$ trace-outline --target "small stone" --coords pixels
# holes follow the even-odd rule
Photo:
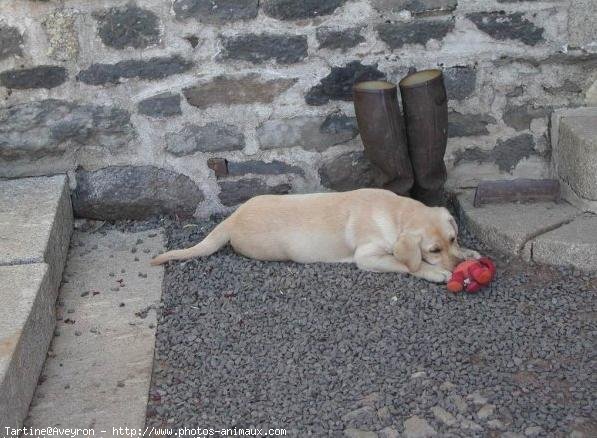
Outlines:
[[[378,438],[378,434],[374,432],[356,429],[352,428],[349,428],[344,430],[344,436],[348,438]]]
[[[496,120],[492,117],[486,114],[461,114],[455,111],[450,111],[448,115],[448,135],[450,138],[455,137],[459,137],[485,135],[489,134],[487,127],[487,125],[496,123]]]
[[[80,331],[76,330],[74,333],[75,336],[81,336],[82,333]]]
[[[155,328],[155,324],[151,323],[148,325],[148,328],[152,329]]]
[[[90,328],[90,332],[95,334],[99,334],[99,329],[95,327],[91,327],[93,328]]]
[[[544,430],[542,427],[538,426],[530,426],[526,428],[525,428],[524,432],[525,436],[530,437],[538,436],[538,435],[542,434]]]
[[[132,252],[133,254],[137,252],[137,248],[135,247],[134,246],[131,250],[131,254]]]
[[[67,313],[71,314],[75,312],[75,311],[76,310],[71,308],[67,310]]]
[[[152,251],[148,248],[144,249],[143,248],[143,253],[146,253],[147,254],[151,252]]]
[[[147,274],[145,273],[140,272],[139,271],[138,276],[142,278],[147,278]]]
[[[354,47],[363,42],[365,42],[365,38],[361,34],[361,27],[354,27],[340,30],[328,27],[319,27],[316,31],[316,38],[319,43],[319,49],[325,48],[328,49],[340,49],[345,50]]]
[[[245,145],[245,137],[238,127],[229,124],[217,122],[211,122],[202,126],[187,124],[180,130],[166,134],[165,138],[166,142],[166,150],[171,154],[178,157],[190,155],[199,152],[215,152],[239,150],[243,149]]]
[[[502,11],[496,12],[478,12],[466,14],[466,17],[474,23],[478,29],[498,40],[518,40],[524,44],[534,46],[544,41],[543,35],[544,29],[535,25],[534,23],[526,19],[522,12],[506,13]]]
[[[125,386],[125,382],[123,381],[118,381],[117,383],[117,387],[120,387],[121,388]]]
[[[114,7],[109,9],[96,12],[93,15],[98,22],[98,33],[103,43],[107,46],[119,49],[130,47],[138,49],[147,47],[158,43],[160,38],[159,21],[157,15],[148,10],[130,4],[122,7]]]
[[[428,374],[424,371],[420,371],[413,373],[410,378],[412,379],[425,378],[427,375]]]
[[[501,420],[495,419],[491,420],[490,420],[486,423],[489,428],[497,430],[503,430],[505,427],[504,423]]]
[[[139,260],[139,258],[138,257],[134,257],[134,261],[138,262]]]
[[[239,20],[245,20],[255,18],[258,13],[259,0],[173,0],[173,9],[177,19],[182,19],[195,18],[201,22],[219,24]]]
[[[470,66],[454,66],[444,69],[443,72],[445,86],[448,98],[451,99],[462,100],[472,95],[476,87],[476,71],[474,67]]]
[[[401,436],[400,435],[397,429],[393,427],[389,426],[378,431],[378,437],[381,438],[398,438]]]
[[[436,406],[431,408],[431,410],[434,415],[438,421],[440,421],[446,425],[450,427],[457,423],[457,421],[455,417],[450,413],[441,407],[440,406]]]
[[[484,420],[488,418],[492,415],[493,415],[495,408],[494,406],[490,404],[486,404],[481,407],[477,413],[477,417],[482,420]]]
[[[84,291],[86,292],[82,292],[80,295],[81,297],[85,297],[89,295],[89,291]]]
[[[472,421],[467,419],[463,419],[460,424],[461,429],[469,430],[475,432],[479,432],[483,430],[481,426],[476,423]]]
[[[483,405],[487,403],[487,398],[481,395],[479,391],[475,391],[467,396],[467,400],[473,401],[472,402],[476,405]]]
[[[346,0],[320,0],[314,1],[278,0],[263,0],[259,3],[266,15],[282,20],[295,20],[312,18],[331,14],[340,6],[346,2]]]
[[[242,60],[257,64],[273,59],[279,64],[291,64],[299,62],[307,57],[307,38],[303,35],[284,35],[262,34],[246,34],[238,36],[222,38],[223,51],[222,58],[227,59]]]
[[[447,381],[440,385],[439,389],[443,391],[450,391],[456,387],[456,385],[451,382]]]
[[[308,91],[305,97],[306,103],[310,105],[323,105],[332,100],[353,101],[352,87],[356,82],[385,79],[386,75],[377,69],[377,65],[364,65],[358,60],[347,63],[344,67],[332,67],[330,73],[319,82],[321,83],[313,87]]]
[[[377,410],[377,415],[382,425],[390,425],[392,422],[392,416],[390,411],[388,407],[384,406]]]
[[[380,39],[386,43],[391,50],[400,48],[407,44],[413,44],[424,45],[432,39],[440,41],[449,33],[454,29],[454,20],[418,20],[410,22],[384,23],[380,24],[376,28]]]
[[[179,55],[175,55],[168,57],[156,57],[144,60],[127,60],[121,61],[115,64],[93,64],[85,70],[82,70],[76,77],[78,81],[91,85],[120,84],[122,79],[135,78],[146,80],[156,80],[165,78],[169,76],[186,72],[192,68],[193,62],[184,59]]]
[[[119,307],[125,307],[125,303],[123,302],[122,301],[119,305]]]
[[[115,273],[114,272],[110,272],[109,275],[110,277],[114,277],[115,275]]]
[[[382,172],[377,168],[364,156],[363,152],[349,152],[336,157],[332,160],[323,163],[318,172],[323,186],[338,191],[343,191],[352,190],[365,187],[381,187],[385,178]]]
[[[0,85],[7,88],[16,89],[33,89],[42,88],[49,89],[54,88],[64,83],[68,78],[67,70],[63,67],[55,66],[44,66],[30,68],[10,70],[0,73]]]
[[[248,174],[265,175],[277,175],[290,174],[304,175],[304,171],[301,167],[293,165],[277,160],[273,160],[270,162],[266,162],[255,160],[250,160],[239,162],[226,160],[227,176],[243,176]]]
[[[162,93],[157,95],[140,101],[137,106],[139,113],[145,115],[152,117],[170,117],[182,114],[181,105],[181,96],[178,94],[168,93]]]
[[[449,397],[450,399],[454,404],[457,408],[460,413],[465,414],[468,410],[468,406],[466,402],[461,396],[454,394]]]
[[[6,59],[12,56],[22,56],[22,49],[23,39],[21,34],[16,27],[12,27],[0,26],[0,60]]]
[[[432,428],[426,420],[417,416],[413,416],[404,421],[404,438],[424,438],[436,436],[437,432]]]
[[[274,186],[270,186],[260,179],[252,178],[235,181],[223,181],[218,183],[221,189],[220,193],[218,196],[223,205],[228,206],[233,206],[243,202],[255,196],[263,194],[285,194],[289,192],[292,187],[288,184],[279,184]]]
[[[256,74],[251,74],[239,77],[235,77],[219,76],[208,82],[191,87],[185,88],[183,91],[185,97],[190,105],[203,109],[220,104],[225,106],[241,104],[246,104],[259,102],[269,104],[280,94],[287,90],[298,81],[295,78],[285,79],[280,78],[265,80]]]

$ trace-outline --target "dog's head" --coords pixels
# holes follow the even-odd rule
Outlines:
[[[445,207],[435,207],[426,209],[412,221],[412,225],[400,235],[394,247],[394,255],[414,273],[418,270],[422,261],[439,266],[447,270],[453,270],[455,266],[463,260],[461,250],[458,243],[458,227],[455,220]]]

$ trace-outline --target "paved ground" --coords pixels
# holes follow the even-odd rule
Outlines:
[[[499,275],[492,288],[476,295],[450,295],[441,287],[405,275],[365,273],[350,265],[266,263],[245,259],[226,249],[208,258],[170,265],[166,270],[162,303],[159,310],[154,371],[147,414],[147,426],[192,427],[245,427],[286,428],[291,436],[413,437],[436,436],[597,436],[595,335],[597,328],[597,276],[563,268],[536,267],[516,259],[498,261]],[[168,248],[187,246],[201,239],[216,222],[203,222],[168,225]]]
[[[58,322],[46,361],[25,424],[32,427],[95,428],[96,434],[106,437],[112,436],[113,427],[143,428],[149,387],[152,370],[156,321],[154,306],[160,301],[163,270],[149,267],[149,258],[163,250],[163,236],[159,229],[142,229],[155,227],[156,223],[114,226],[78,221],[79,226],[73,235],[56,308]]]

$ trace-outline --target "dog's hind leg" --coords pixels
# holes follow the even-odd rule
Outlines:
[[[185,260],[190,258],[207,256],[212,254],[224,246],[230,239],[229,226],[230,228],[230,217],[216,226],[209,235],[204,238],[200,243],[190,248],[179,250],[173,250],[159,255],[150,261],[150,264],[154,266],[160,265],[171,260]]]

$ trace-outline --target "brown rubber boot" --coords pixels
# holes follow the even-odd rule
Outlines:
[[[411,164],[409,158],[405,132],[397,96],[397,88],[394,84],[383,81],[369,81],[357,83],[353,88],[355,112],[362,141],[364,146],[365,154],[374,165],[381,169],[387,178],[383,187],[400,195],[408,196],[414,180]]]
[[[412,197],[428,205],[435,206],[446,204],[446,196],[444,190],[444,186],[447,176],[444,156],[446,149],[448,133],[448,122],[447,99],[441,70],[423,70],[409,75],[399,82],[404,110],[409,154],[414,172],[415,180],[411,193]]]

